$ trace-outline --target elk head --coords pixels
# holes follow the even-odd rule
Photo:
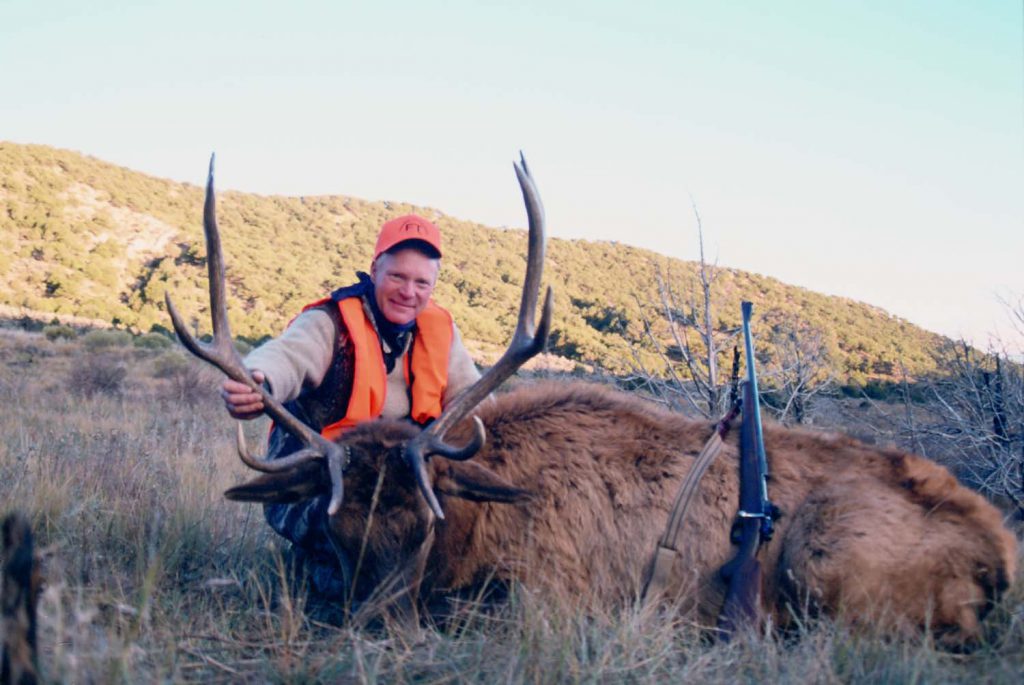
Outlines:
[[[360,604],[370,600],[370,606],[398,609],[397,615],[412,615],[412,601],[421,591],[421,585],[445,584],[444,564],[428,564],[428,556],[432,551],[437,517],[422,492],[416,472],[408,467],[406,446],[420,434],[420,428],[407,420],[381,419],[356,426],[338,440],[350,457],[343,474],[345,495],[338,512],[326,519],[330,542],[341,564],[349,598]],[[531,493],[515,487],[475,460],[434,459],[427,460],[423,469],[432,494],[458,513],[457,500],[510,503],[527,499]],[[229,499],[270,504],[290,503],[319,497],[329,492],[330,476],[322,460],[303,463],[285,472],[262,475],[225,493]],[[464,516],[455,515],[444,521],[445,532],[459,537],[471,522]],[[468,440],[476,425],[468,420],[452,431],[457,439]]]

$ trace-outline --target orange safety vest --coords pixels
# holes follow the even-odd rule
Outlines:
[[[320,434],[331,441],[358,424],[379,417],[382,412],[386,396],[387,374],[378,333],[365,311],[360,297],[355,296],[339,300],[337,306],[354,349],[355,366],[351,393],[345,417],[323,428]],[[453,321],[450,314],[431,300],[423,311],[416,317],[416,331],[411,350],[404,356],[404,372],[406,383],[411,389],[411,418],[420,424],[441,416],[442,400],[446,388],[450,351],[453,338]],[[330,297],[305,306],[302,311],[332,302]]]

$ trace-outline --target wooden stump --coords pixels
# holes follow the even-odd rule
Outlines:
[[[2,528],[3,556],[3,573],[0,597],[2,604],[3,648],[0,666],[0,685],[32,685],[38,682],[36,638],[36,606],[40,584],[39,568],[34,555],[32,533],[28,521],[21,515],[15,513],[5,517]]]

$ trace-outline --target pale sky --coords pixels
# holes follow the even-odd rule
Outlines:
[[[431,206],[457,217],[496,226],[524,226],[525,218],[510,162],[524,149],[547,208],[549,231],[554,237],[616,240],[684,259],[697,258],[697,243],[691,196],[701,212],[709,253],[719,264],[769,275],[791,284],[869,302],[931,330],[985,344],[992,332],[1011,337],[1000,299],[1024,296],[1024,14],[1021,0],[701,1],[603,1],[256,2],[0,0],[0,139],[68,148],[156,176],[201,184],[210,151],[218,154],[218,187],[268,194],[339,194]]]

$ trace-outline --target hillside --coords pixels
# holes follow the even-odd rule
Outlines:
[[[0,143],[0,305],[41,313],[84,317],[143,331],[169,324],[163,303],[164,291],[171,290],[182,311],[197,318],[200,332],[207,328],[205,258],[201,226],[202,187],[155,178],[75,153],[42,146]],[[400,213],[418,212],[437,222],[446,237],[446,256],[435,298],[453,312],[467,339],[497,350],[513,330],[525,255],[525,231],[493,228],[451,217],[436,209],[340,196],[269,197],[228,191],[218,194],[218,213],[227,258],[231,316],[235,333],[254,339],[277,333],[303,305],[354,279],[355,270],[367,269],[379,223]],[[618,371],[628,368],[631,347],[656,367],[657,359],[644,339],[644,319],[654,320],[658,273],[669,273],[673,289],[682,294],[694,289],[696,265],[619,244],[551,239],[545,278],[555,286],[555,320],[550,350],[569,359]],[[768,340],[773,329],[817,332],[836,375],[850,383],[892,376],[901,362],[912,375],[933,371],[945,339],[871,306],[794,287],[765,276],[723,268],[715,286],[715,312],[722,327],[737,326],[741,299],[753,300],[759,317],[754,333]]]

